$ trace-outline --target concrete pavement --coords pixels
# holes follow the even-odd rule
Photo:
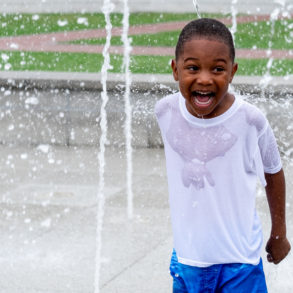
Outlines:
[[[98,177],[97,148],[79,148],[49,147],[43,146],[28,148],[0,147],[1,181],[1,246],[0,259],[1,263],[0,292],[11,293],[72,292],[89,293],[94,291],[96,228]],[[125,163],[123,151],[115,150],[107,150],[106,181],[106,199],[105,214],[102,237],[103,247],[102,251],[101,286],[100,292],[106,293],[115,292],[150,292],[155,288],[160,292],[170,292],[170,284],[168,274],[168,266],[169,254],[172,248],[170,234],[166,187],[164,179],[164,166],[162,150],[144,150],[135,152],[134,161],[134,216],[131,221],[127,217],[125,198]],[[157,186],[155,191],[151,186]]]
[[[0,238],[1,242],[0,259],[1,263],[0,286],[0,293],[74,293],[94,293],[95,257],[98,173],[97,147],[57,147],[45,145],[33,147],[10,147],[0,146],[1,208]],[[168,271],[169,260],[172,247],[167,192],[164,155],[162,149],[136,149],[133,156],[134,168],[133,186],[134,196],[134,212],[132,221],[127,218],[127,206],[125,177],[126,163],[124,149],[108,148],[106,154],[106,184],[105,193],[106,199],[102,238],[101,293],[147,293],[152,292],[167,293],[171,292],[171,281]],[[270,293],[291,293],[293,289],[291,278],[293,271],[293,260],[291,255],[278,266],[268,264],[264,259],[264,264]],[[264,239],[268,238],[270,221],[266,200],[262,189],[258,189],[257,204],[264,230]],[[292,181],[287,180],[288,199],[287,210],[289,239],[293,242]],[[292,159],[283,158],[288,180],[293,174]]]
[[[98,125],[100,101],[96,99],[98,93],[89,90],[73,91],[74,87],[64,90],[64,85],[59,88],[52,83],[45,89],[27,88],[25,84],[9,87],[1,86],[1,124],[0,169],[1,207],[0,236],[1,244],[0,259],[1,263],[0,292],[7,293],[73,293],[93,293],[95,269],[98,175],[99,166],[97,157],[100,131]],[[168,271],[168,267],[172,244],[168,204],[164,154],[162,148],[150,148],[161,144],[159,133],[153,114],[154,103],[164,91],[173,89],[158,83],[159,92],[147,90],[132,95],[133,107],[133,132],[134,138],[133,171],[134,215],[132,220],[127,219],[126,166],[123,126],[121,84],[116,83],[117,91],[112,92],[107,110],[109,126],[108,147],[106,152],[105,189],[106,204],[102,235],[102,254],[100,288],[100,293],[126,293],[171,292],[171,281]],[[248,98],[265,112],[277,136],[287,177],[287,214],[289,239],[293,243],[293,188],[291,178],[293,174],[292,148],[292,114],[293,105],[289,90],[267,98],[252,95]],[[293,289],[291,278],[293,271],[293,260],[291,255],[277,267],[264,262],[270,293],[291,293]],[[258,189],[257,204],[264,230],[265,240],[269,235],[270,217],[263,189]]]
[[[101,12],[101,8],[103,4],[103,0],[68,0],[64,1],[54,0],[1,0],[1,12],[9,13],[20,12],[32,13],[51,12]],[[228,13],[231,11],[231,3],[234,2],[234,7],[239,13],[260,14],[270,14],[276,7],[284,7],[292,10],[292,2],[289,0],[276,1],[256,0],[237,1],[227,0],[223,0],[219,1],[215,0],[198,0],[199,12]],[[131,12],[147,11],[168,12],[187,12],[196,11],[192,0],[129,0],[128,3]],[[112,3],[114,3],[116,12],[123,11],[122,4],[124,3],[120,0],[113,0]]]

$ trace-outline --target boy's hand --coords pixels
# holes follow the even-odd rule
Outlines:
[[[266,248],[267,253],[268,251],[267,258],[268,262],[272,262],[276,264],[280,263],[288,254],[291,248],[290,244],[286,237],[280,237],[276,236],[278,237],[270,237],[270,238],[267,243]]]

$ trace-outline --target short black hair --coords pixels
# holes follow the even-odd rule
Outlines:
[[[215,40],[223,43],[227,45],[229,49],[232,62],[234,63],[235,55],[235,50],[233,38],[231,33],[229,29],[221,22],[217,20],[209,18],[201,18],[192,21],[187,24],[180,33],[176,47],[175,54],[176,60],[178,60],[180,56],[183,52],[184,44],[188,41],[195,39],[202,39]]]

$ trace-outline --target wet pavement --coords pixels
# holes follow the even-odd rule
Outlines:
[[[0,292],[11,293],[75,292],[86,293],[94,292],[94,286],[97,225],[99,169],[98,162],[99,126],[100,92],[94,91],[51,88],[45,90],[31,88],[25,90],[7,86],[0,95],[1,118],[0,149],[1,228],[0,232],[1,248],[0,257],[2,270],[0,276]],[[102,237],[100,293],[123,293],[172,292],[168,268],[172,246],[164,156],[159,133],[153,111],[154,104],[161,96],[152,89],[131,94],[133,109],[133,178],[134,210],[133,219],[128,219],[127,212],[125,137],[123,131],[123,90],[116,84],[116,91],[112,92],[107,110],[109,121],[105,176],[105,193],[106,201]],[[280,88],[274,94],[261,98],[260,93],[249,96],[249,101],[260,107],[269,119],[278,139],[287,178],[288,201],[287,206],[288,232],[289,239],[293,243],[293,200],[292,187],[293,163],[292,159],[293,141],[291,136],[293,104],[289,88],[282,92]],[[274,293],[292,293],[293,287],[290,277],[293,272],[293,260],[291,255],[278,267],[264,262],[270,291]],[[265,240],[269,233],[270,218],[263,190],[258,190],[257,204],[263,224]],[[173,90],[164,84],[157,84],[159,91]]]
[[[8,293],[13,292],[93,292],[95,268],[95,252],[98,179],[97,148],[77,148],[55,147],[42,145],[34,148],[8,147],[0,147],[1,159],[1,257],[0,292]],[[125,195],[125,159],[123,150],[109,149],[107,153],[105,197],[106,195],[106,204],[102,238],[101,292],[150,292],[155,288],[160,292],[170,292],[170,283],[168,277],[168,257],[172,247],[169,220],[163,154],[161,149],[137,150],[134,154],[134,213],[132,221],[127,218],[127,205]]]
[[[0,292],[11,293],[74,292],[87,293],[94,292],[95,265],[98,206],[98,188],[99,178],[98,149],[100,131],[98,125],[100,102],[96,100],[97,91],[49,90],[31,89],[24,92],[20,89],[6,88],[0,100],[1,114],[0,156],[1,220],[0,232],[1,248],[0,257],[2,268],[0,276]],[[108,119],[108,147],[106,151],[105,192],[106,200],[102,234],[100,293],[124,293],[171,292],[171,279],[168,272],[168,268],[172,244],[164,154],[158,128],[153,113],[154,104],[163,95],[149,90],[131,95],[133,114],[133,198],[134,211],[132,220],[128,218],[127,209],[125,137],[123,131],[123,99],[120,91],[112,92],[107,110]],[[259,98],[260,93],[249,96],[248,100],[258,106],[267,115],[278,139],[287,179],[288,200],[287,205],[288,233],[290,241],[293,242],[293,196],[292,189],[293,162],[292,158],[293,144],[291,133],[293,102],[289,93],[279,91],[269,98]],[[278,267],[264,262],[270,292],[292,293],[293,283],[289,281],[293,271],[293,260],[291,255]],[[263,223],[265,240],[269,233],[270,218],[264,192],[260,188],[257,192],[257,206]],[[161,84],[161,91],[169,88]]]
[[[56,147],[45,145],[32,147],[0,147],[1,207],[1,248],[0,257],[1,263],[0,292],[10,293],[73,292],[87,293],[94,292],[94,288],[97,211],[98,169],[97,147]],[[164,293],[171,292],[171,279],[168,272],[169,261],[172,245],[168,204],[164,154],[162,149],[134,149],[133,163],[134,173],[133,179],[134,205],[133,219],[129,219],[127,215],[126,174],[126,160],[123,148],[108,148],[106,152],[106,161],[105,212],[102,235],[102,257],[100,287],[100,293],[138,293],[157,292]],[[271,293],[291,293],[293,289],[291,278],[293,271],[293,260],[291,255],[278,266],[263,261]],[[293,242],[293,214],[292,210],[293,200],[292,187],[293,161],[283,156],[284,167],[287,177],[288,202],[287,209],[289,239]],[[257,193],[257,205],[263,224],[265,240],[268,236],[270,219],[264,193],[260,188]]]

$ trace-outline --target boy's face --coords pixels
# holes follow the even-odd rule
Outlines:
[[[186,101],[186,106],[189,112],[196,117],[211,118],[219,115],[223,113],[230,107],[235,98],[227,92],[229,86],[237,69],[237,64],[232,62],[230,55],[229,47],[225,44],[216,40],[198,39],[192,39],[184,44],[183,52],[176,61],[172,59],[172,67],[174,79],[179,82],[179,87],[182,94]]]

